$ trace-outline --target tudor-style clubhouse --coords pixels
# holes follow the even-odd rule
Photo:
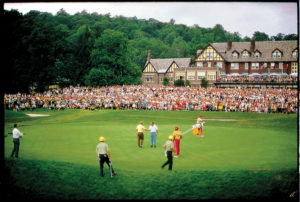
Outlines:
[[[249,75],[258,74],[271,75],[275,73],[279,74],[294,75],[298,74],[298,41],[256,41],[252,40],[249,42],[234,42],[230,41],[223,43],[215,43],[209,44],[202,50],[198,50],[194,61],[190,58],[174,58],[152,59],[151,56],[151,50],[148,50],[148,57],[142,73],[142,81],[143,85],[162,85],[164,76],[169,79],[169,85],[173,85],[175,80],[181,79],[186,81],[189,80],[190,84],[194,86],[200,86],[202,78],[205,78],[208,82],[210,86],[215,86],[217,79],[224,75]]]

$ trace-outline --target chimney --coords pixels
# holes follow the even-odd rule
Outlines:
[[[254,52],[255,46],[255,40],[252,39],[250,42],[250,51],[253,52]]]
[[[232,47],[232,42],[233,41],[229,40],[227,42],[227,51],[229,51]]]
[[[148,50],[147,62],[149,62],[151,58],[151,50]]]

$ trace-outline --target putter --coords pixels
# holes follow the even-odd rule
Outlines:
[[[111,161],[109,161],[109,165],[110,169],[111,179],[113,177],[112,168]]]

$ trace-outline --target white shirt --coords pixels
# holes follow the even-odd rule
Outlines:
[[[151,124],[149,127],[150,132],[155,132],[159,129],[158,128],[154,123],[153,127]]]
[[[12,134],[13,134],[13,138],[18,138],[24,135],[16,128],[14,128]]]

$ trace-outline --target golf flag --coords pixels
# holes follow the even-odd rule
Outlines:
[[[193,135],[197,135],[199,131],[196,123],[195,126],[194,124],[192,129]]]

